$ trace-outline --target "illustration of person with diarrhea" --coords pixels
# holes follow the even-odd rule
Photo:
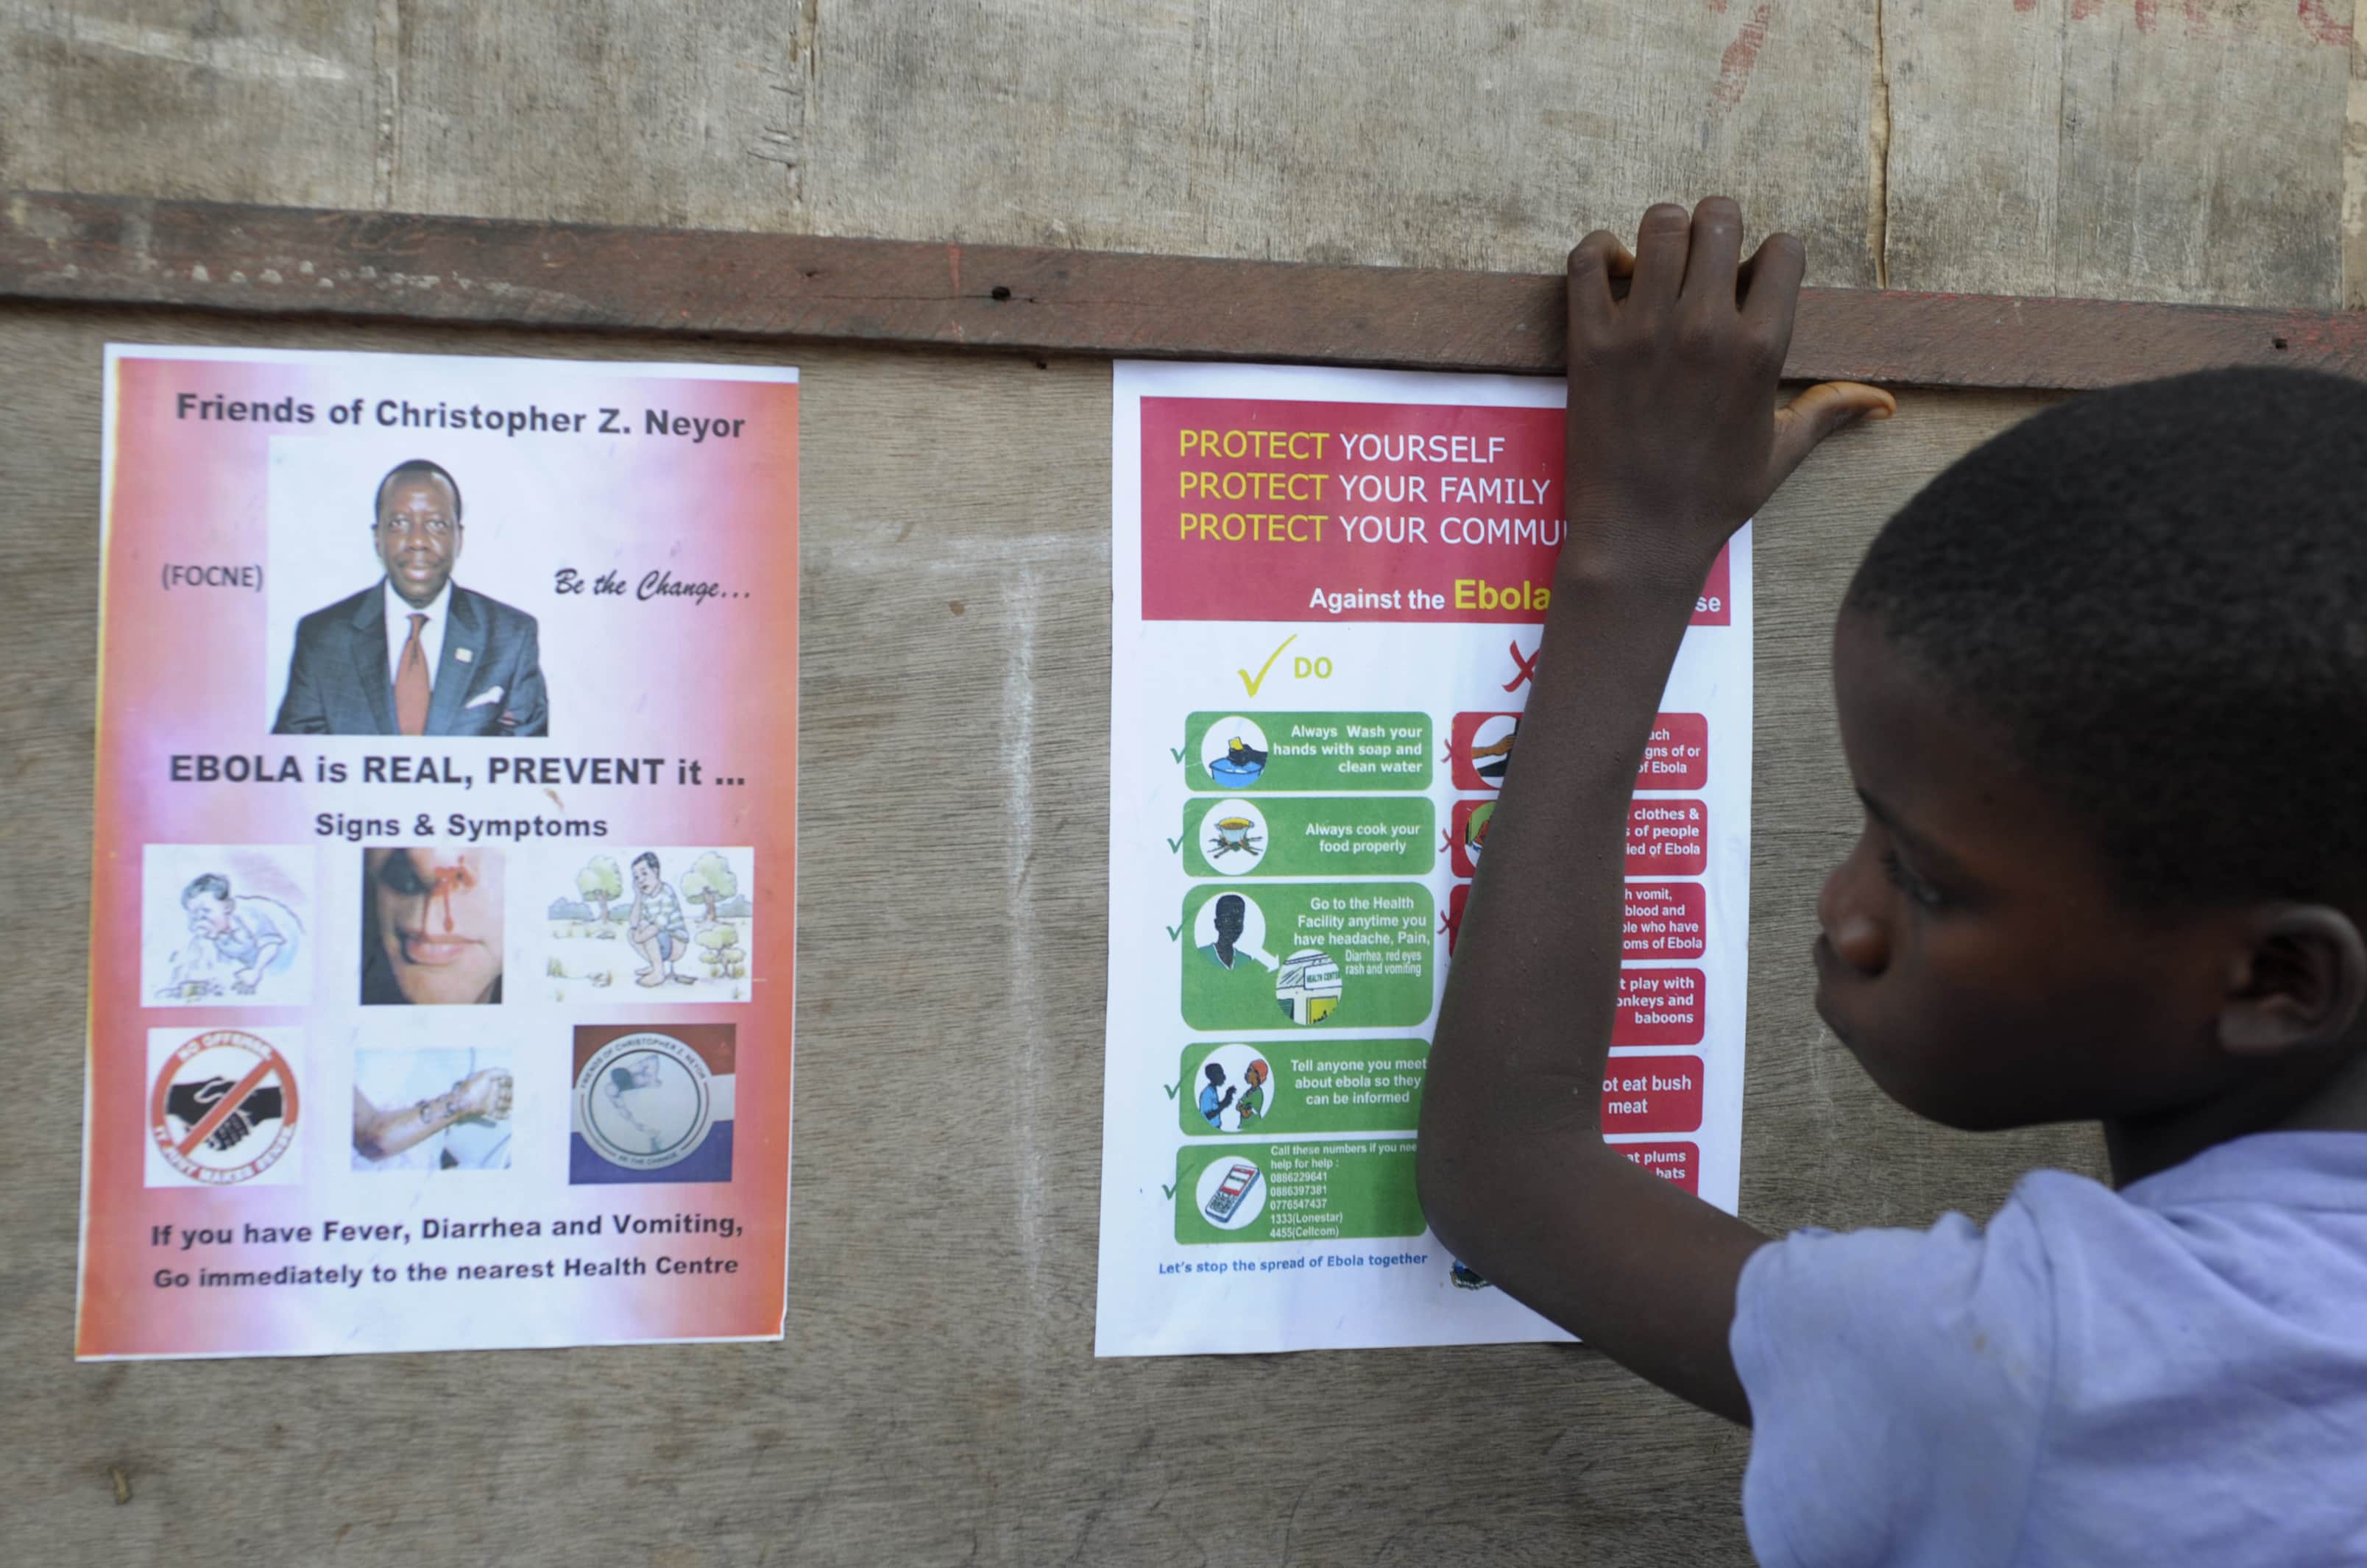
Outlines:
[[[453,476],[433,461],[413,457],[390,469],[377,487],[371,528],[374,547],[385,574],[370,587],[304,616],[297,627],[285,693],[273,733],[539,738],[548,734],[547,693],[538,660],[538,624],[534,616],[451,581],[464,539],[461,490]]]
[[[365,1005],[458,1005],[499,1003],[502,999],[504,949],[503,866],[498,852],[478,850],[449,852],[424,848],[369,849],[364,852],[361,999]]]
[[[227,965],[233,992],[251,996],[266,976],[283,974],[293,966],[304,930],[291,909],[275,900],[254,896],[236,897],[226,875],[210,871],[190,881],[180,897],[193,940],[174,963],[175,991],[195,981],[220,990],[207,976]]]
[[[629,914],[628,940],[646,963],[637,973],[637,985],[651,988],[669,981],[685,985],[695,984],[694,977],[675,973],[674,962],[689,946],[689,930],[678,897],[662,877],[659,859],[654,852],[643,852],[631,863],[635,897]]]

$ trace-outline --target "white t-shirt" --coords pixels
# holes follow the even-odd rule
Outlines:
[[[2144,1564],[2147,1568],[2326,1568],[2367,1562],[2367,1133],[2260,1134],[2218,1146],[2117,1193],[2088,1179],[2049,1170],[2027,1176],[1985,1231],[1953,1213],[1929,1230],[1803,1231],[1754,1253],[1740,1280],[1729,1344],[1755,1419],[1743,1507],[1753,1551],[1766,1568]]]

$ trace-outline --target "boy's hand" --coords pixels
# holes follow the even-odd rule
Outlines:
[[[1628,580],[1672,575],[1687,590],[1696,587],[1727,536],[1752,514],[1822,438],[1860,417],[1886,418],[1896,407],[1888,392],[1856,382],[1822,383],[1779,411],[1776,383],[1790,340],[1806,254],[1800,242],[1786,233],[1771,235],[1746,264],[1740,259],[1741,214],[1733,199],[1712,197],[1688,215],[1673,203],[1655,206],[1643,215],[1634,254],[1606,231],[1592,232],[1571,252],[1568,264],[1569,372],[1567,485],[1571,532],[1561,558],[1562,574]]]
[[[1721,546],[1823,436],[1853,417],[1891,412],[1888,394],[1848,382],[1818,387],[1781,412],[1775,399],[1805,258],[1797,243],[1779,234],[1743,265],[1736,205],[1711,199],[1692,215],[1663,206],[1645,214],[1635,256],[1606,233],[1589,237],[1570,257],[1567,538],[1519,737],[1519,765],[1505,777],[1434,1028],[1416,1152],[1421,1199],[1442,1247],[1512,1295],[1666,1388],[1739,1421],[1750,1405],[1727,1349],[1738,1279],[1765,1236],[1606,1146],[1599,1116],[1625,943],[1622,872],[1635,780],[1702,583]]]

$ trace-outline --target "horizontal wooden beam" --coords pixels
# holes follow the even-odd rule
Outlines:
[[[9,193],[0,220],[0,299],[182,308],[251,315],[370,319],[1103,355],[1251,360],[1543,374],[1562,369],[1561,280],[1550,276],[1329,265],[797,235],[654,230],[26,192]],[[2283,364],[2367,377],[2367,319],[2354,314],[2066,299],[1810,288],[1804,293],[1786,376],[1942,387],[2087,389],[2208,366]]]

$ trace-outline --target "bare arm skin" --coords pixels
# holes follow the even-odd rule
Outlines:
[[[354,1102],[354,1147],[368,1159],[383,1159],[402,1152],[471,1115],[499,1120],[509,1115],[512,1095],[511,1075],[500,1069],[485,1069],[459,1081],[447,1092],[398,1109],[382,1111],[356,1089]]]
[[[1720,547],[1825,435],[1861,416],[1890,413],[1888,394],[1850,382],[1817,386],[1780,411],[1774,400],[1806,257],[1797,240],[1776,234],[1742,265],[1738,208],[1712,198],[1690,217],[1672,205],[1648,211],[1632,257],[1608,232],[1591,234],[1569,256],[1569,541],[1559,560],[1537,671],[1452,967],[1430,1060],[1417,1154],[1421,1202],[1440,1242],[1509,1293],[1664,1388],[1737,1422],[1750,1417],[1727,1348],[1738,1277],[1762,1234],[1628,1161],[1602,1142],[1598,1112],[1619,979],[1626,819],[1648,733],[1702,583]],[[1633,276],[1623,300],[1614,280]]]

